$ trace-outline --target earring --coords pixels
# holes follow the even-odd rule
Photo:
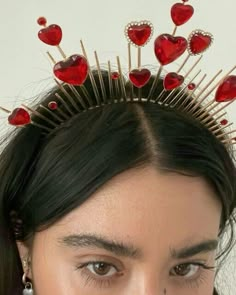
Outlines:
[[[25,295],[32,295],[34,294],[33,287],[31,282],[27,282],[27,279],[25,271],[22,278],[22,281],[25,286],[25,287],[22,294]],[[28,266],[28,259],[26,260],[25,258],[23,261],[23,265],[24,271],[27,270]]]

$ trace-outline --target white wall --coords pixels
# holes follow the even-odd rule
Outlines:
[[[52,75],[51,66],[45,53],[49,49],[57,59],[57,51],[46,46],[37,39],[38,26],[35,20],[42,15],[48,18],[48,23],[57,23],[62,26],[64,33],[62,46],[67,54],[80,53],[79,41],[82,37],[90,56],[95,48],[98,52],[101,60],[105,62],[109,57],[113,62],[117,54],[126,60],[126,42],[123,32],[125,26],[129,21],[146,19],[153,22],[155,29],[154,37],[162,33],[172,33],[173,25],[169,16],[169,10],[174,1],[170,0],[148,0],[144,1],[136,0],[86,0],[82,1],[74,0],[63,1],[59,0],[26,0],[22,1],[16,0],[10,0],[6,1],[0,0],[0,52],[1,56],[0,69],[1,84],[0,89],[0,105],[10,109],[18,105],[16,101],[22,100],[25,102],[45,88],[52,82]],[[194,29],[202,29],[213,33],[215,39],[214,44],[206,53],[201,65],[202,70],[211,76],[222,68],[226,73],[236,62],[236,23],[235,19],[236,7],[236,0],[219,1],[213,0],[193,0],[188,3],[193,5],[196,11],[194,16],[190,22],[179,29],[177,34],[187,36]],[[152,52],[152,43],[143,50],[143,64],[158,64]],[[236,103],[228,108],[229,118],[236,123]],[[231,266],[227,271],[233,278],[232,271],[236,274],[232,267],[236,262],[231,261]],[[230,289],[229,295],[236,294],[235,281],[231,280],[235,291]],[[5,113],[0,113],[0,119],[3,125]],[[166,69],[177,69],[173,65]]]

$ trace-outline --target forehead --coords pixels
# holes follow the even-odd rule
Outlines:
[[[60,231],[60,233],[89,232],[97,233],[122,240],[129,240],[141,246],[147,241],[152,241],[153,244],[163,247],[172,244],[178,245],[182,243],[201,239],[216,236],[218,232],[220,219],[221,209],[220,203],[209,186],[202,178],[196,177],[190,177],[175,173],[162,174],[151,167],[138,170],[129,170],[115,177],[98,190],[86,201],[80,206],[66,216],[58,223],[59,227],[54,228],[55,232]]]

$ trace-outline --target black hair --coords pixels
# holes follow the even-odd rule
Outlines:
[[[217,259],[228,252],[233,247],[236,199],[236,169],[234,164],[232,151],[201,123],[188,114],[176,108],[169,108],[164,105],[151,103],[138,102],[126,102],[122,100],[122,90],[117,98],[120,103],[109,103],[93,110],[79,113],[46,136],[40,128],[31,124],[15,130],[6,139],[0,158],[0,270],[0,294],[9,295],[21,295],[23,287],[21,280],[23,272],[19,255],[16,244],[16,240],[25,242],[34,236],[35,232],[45,229],[54,223],[87,200],[95,191],[114,176],[127,170],[151,165],[165,173],[174,172],[180,173],[191,177],[200,176],[207,181],[222,204],[221,222],[219,232],[220,239],[226,230],[230,228],[230,238],[228,243],[219,254]],[[46,106],[51,100],[59,102],[55,93],[66,99],[65,95],[61,89],[55,88],[41,99],[40,104]],[[11,212],[17,212],[17,216],[22,222],[22,228],[16,237],[15,233],[15,223],[12,224]],[[160,79],[153,92],[153,99],[164,90]],[[90,78],[84,83],[91,98],[95,100]],[[142,89],[142,97],[147,97],[154,78]],[[67,90],[75,100],[79,108],[83,108],[69,87],[65,85]],[[109,89],[107,72],[103,72],[105,88]],[[82,87],[75,87],[86,102]],[[126,90],[131,89],[130,83],[126,83]],[[166,98],[169,92],[165,92],[162,99]],[[138,95],[138,91],[134,86],[134,94]],[[36,103],[38,111],[44,112]],[[178,103],[183,103],[186,94]],[[45,111],[44,116],[51,117]],[[214,294],[219,294],[215,287]],[[34,117],[40,123],[40,118]],[[184,103],[189,104],[189,100]]]

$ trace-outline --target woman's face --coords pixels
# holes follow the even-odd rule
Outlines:
[[[200,178],[189,177],[178,174],[162,174],[151,167],[140,170],[130,170],[118,175],[96,192],[85,203],[48,229],[36,234],[31,250],[31,268],[28,277],[32,279],[34,291],[38,295],[49,295],[53,294],[62,295],[151,295],[191,295],[195,294],[212,295],[214,282],[214,270],[205,269],[204,265],[210,268],[214,266],[221,210],[220,203],[205,181]],[[20,245],[19,247],[21,254],[27,249]]]

